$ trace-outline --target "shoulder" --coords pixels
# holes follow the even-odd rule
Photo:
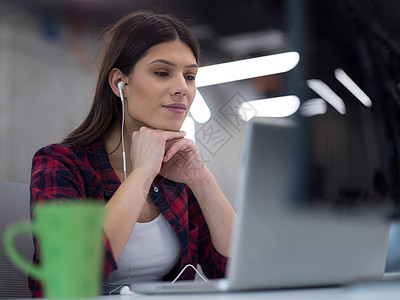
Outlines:
[[[86,196],[95,197],[103,191],[101,174],[105,173],[103,169],[98,169],[94,158],[97,154],[92,151],[92,146],[83,147],[60,144],[52,144],[38,150],[35,154],[32,161],[31,176],[31,188],[36,198],[44,197],[51,198],[55,196],[67,198],[74,198]],[[37,191],[40,191],[40,196]]]
[[[64,157],[66,158],[75,159],[80,158],[85,156],[85,148],[62,144],[52,144],[38,150],[34,155],[34,158],[39,157],[56,157],[60,158]]]
[[[97,140],[87,146],[76,146],[65,144],[52,144],[44,147],[38,150],[34,155],[34,160],[39,157],[46,158],[55,158],[61,160],[69,160],[77,162],[81,162],[85,161],[86,163],[93,160],[93,158],[98,156],[103,157],[107,156],[107,153],[105,149],[104,144],[101,140]]]
[[[78,172],[79,169],[81,173],[82,171],[89,169],[93,169],[93,162],[92,164],[94,154],[91,151],[92,146],[82,147],[84,146],[75,146],[63,144],[52,144],[39,149],[34,155],[32,161],[32,171],[35,171],[37,169],[48,170],[62,170],[69,169],[67,170]]]

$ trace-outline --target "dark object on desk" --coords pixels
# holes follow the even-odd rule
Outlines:
[[[31,293],[28,287],[28,275],[19,270],[9,259],[3,247],[3,234],[8,225],[18,221],[29,220],[29,201],[30,197],[29,190],[29,184],[24,183],[0,180],[0,202],[1,206],[0,213],[0,291],[0,298],[31,298]],[[23,235],[16,240],[16,246],[24,257],[28,260],[32,260],[33,250],[33,243],[31,235]]]
[[[339,213],[353,213],[370,208],[379,210],[382,217],[395,219],[400,217],[400,59],[400,36],[397,29],[400,25],[398,16],[400,9],[399,1],[351,0],[340,1],[334,0],[321,1],[315,0],[287,0],[287,9],[286,14],[289,39],[289,50],[297,50],[300,55],[300,61],[297,67],[285,75],[286,93],[298,96],[301,100],[300,110],[293,118],[301,125],[298,140],[293,142],[293,147],[297,147],[299,152],[298,157],[303,165],[298,168],[304,175],[303,181],[297,188],[293,203],[305,207],[323,207],[332,209]],[[359,88],[357,93],[348,86],[355,83]]]

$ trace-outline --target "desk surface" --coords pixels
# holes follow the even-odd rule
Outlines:
[[[149,300],[178,300],[182,299],[199,300],[237,300],[241,299],[252,300],[287,300],[291,299],[302,300],[316,300],[327,299],[338,300],[342,299],[357,300],[383,300],[400,299],[400,281],[394,282],[368,283],[360,284],[343,287],[324,288],[277,290],[250,292],[220,293],[206,294],[208,293],[197,294],[163,295],[136,295],[130,296],[126,295],[116,296],[102,296],[98,298],[102,300],[108,299],[111,300],[134,300],[138,299]]]
[[[138,299],[149,300],[178,300],[182,299],[199,300],[237,300],[241,299],[252,300],[287,300],[291,299],[302,300],[316,300],[327,299],[338,300],[342,299],[357,300],[383,300],[400,299],[400,281],[388,281],[390,282],[370,283],[357,284],[342,287],[322,288],[299,289],[283,290],[276,290],[252,292],[218,293],[187,294],[171,295],[128,295],[106,296],[101,296],[96,300],[134,300]]]
[[[342,287],[320,288],[276,290],[264,291],[245,292],[223,293],[208,293],[186,294],[162,295],[124,295],[100,296],[88,300],[141,300],[182,300],[186,299],[195,300],[258,300],[341,300],[400,300],[400,281],[388,281],[390,282],[370,283],[357,284]],[[28,299],[19,299],[22,300],[30,300]]]

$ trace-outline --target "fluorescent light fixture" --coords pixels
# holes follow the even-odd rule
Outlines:
[[[280,97],[271,98],[249,101],[242,103],[238,109],[238,113],[241,119],[245,121],[249,121],[254,117],[286,117],[291,115],[295,113],[298,109],[300,105],[300,101],[298,97],[293,95]]]
[[[195,123],[191,116],[188,115],[185,119],[180,129],[186,132],[185,138],[195,141]]]
[[[346,112],[346,108],[344,103],[342,99],[326,84],[322,81],[318,79],[309,79],[311,80],[307,80],[307,85],[315,92],[332,106],[341,114],[345,114]]]
[[[316,115],[325,114],[327,110],[327,102],[324,100],[320,98],[313,98],[315,99],[310,99],[302,103],[301,107],[300,108],[300,112],[303,116],[308,117],[314,116]]]
[[[334,71],[334,72],[336,79],[342,83],[359,101],[367,107],[371,107],[372,105],[372,101],[357,84],[341,69],[339,68]]]
[[[286,72],[294,68],[298,64],[300,57],[298,52],[292,51],[294,52],[289,52],[254,58],[224,63],[201,67],[199,69],[196,78],[196,86],[201,87],[218,84],[241,80],[262,76],[264,76]]]
[[[198,123],[203,123],[207,122],[210,118],[211,114],[210,110],[207,104],[198,89],[197,88],[195,97],[189,112],[193,119]]]

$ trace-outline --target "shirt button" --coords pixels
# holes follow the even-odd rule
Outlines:
[[[176,227],[179,229],[181,229],[183,227],[181,223],[177,222],[179,223],[176,223]]]
[[[153,189],[155,193],[156,191],[156,194],[159,190],[157,186],[154,186]]]

